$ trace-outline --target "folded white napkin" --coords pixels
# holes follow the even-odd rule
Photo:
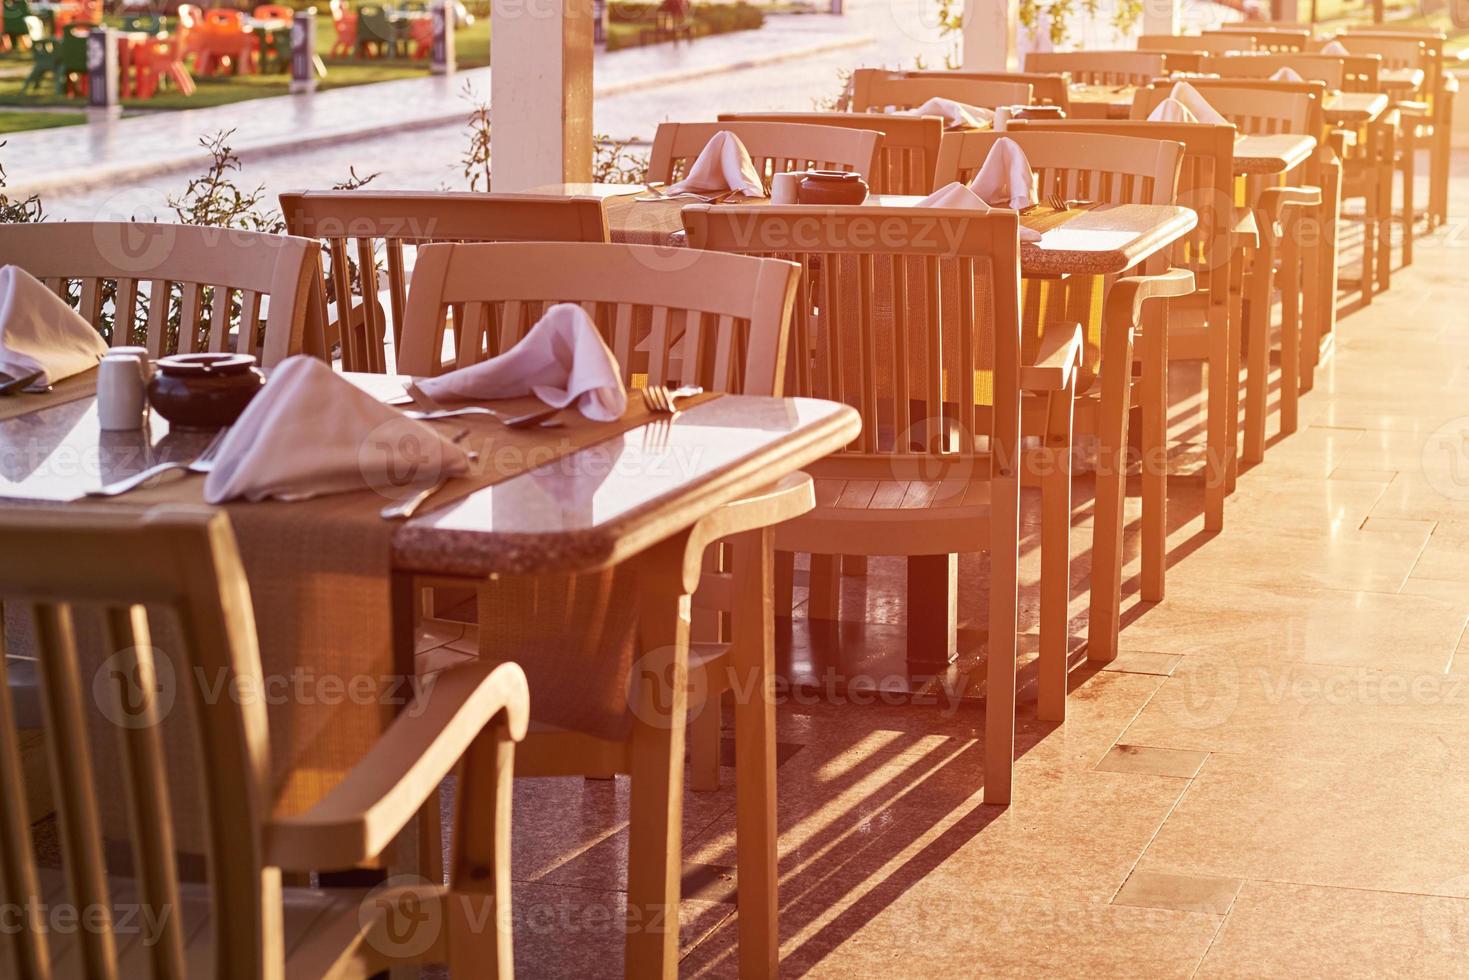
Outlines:
[[[71,308],[68,304],[28,272],[14,265],[0,267],[0,371],[14,378],[42,371],[44,384],[50,384],[96,367],[108,348],[96,329]]]
[[[970,187],[955,180],[915,203],[914,207],[976,210],[982,212],[989,212],[992,208]],[[1019,229],[1019,240],[1023,242],[1037,242],[1042,237],[1040,232],[1022,225]]]
[[[1292,68],[1288,66],[1283,66],[1270,76],[1270,80],[1278,81],[1301,82],[1305,79]]]
[[[1033,172],[1023,151],[1013,140],[1007,137],[1001,137],[996,140],[976,175],[968,185],[988,205],[1019,210],[1032,206]]]
[[[900,111],[894,114],[918,116],[938,116],[944,119],[946,128],[988,129],[993,125],[995,113],[991,110],[945,98],[935,97],[928,100],[916,109]]]
[[[1181,81],[1176,83],[1170,93],[1171,98],[1183,104],[1196,118],[1200,122],[1214,124],[1227,124],[1228,120],[1213,108],[1196,88],[1187,82]]]
[[[1183,103],[1176,99],[1169,97],[1161,101],[1148,115],[1148,121],[1156,121],[1176,123],[1195,123],[1199,121],[1189,109]]]
[[[1332,40],[1320,49],[1321,54],[1338,57],[1349,56],[1350,52],[1339,40]]]
[[[468,457],[464,450],[424,422],[413,420],[350,383],[317,358],[299,355],[283,360],[226,435],[203,487],[206,501],[215,504],[238,498],[255,501],[271,498],[290,500],[373,488],[391,498],[468,470]]]
[[[596,421],[610,421],[620,418],[626,410],[627,394],[616,359],[589,316],[578,305],[562,303],[552,306],[519,343],[498,357],[419,382],[419,388],[429,396],[481,400],[533,395],[548,405],[561,409],[575,402],[582,414]]]
[[[742,141],[730,131],[719,131],[711,138],[690,167],[684,180],[668,185],[664,190],[669,193],[696,192],[738,191],[749,197],[763,197],[765,193],[761,177]]]

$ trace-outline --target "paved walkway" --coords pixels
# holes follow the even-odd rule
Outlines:
[[[430,76],[336,89],[307,96],[282,96],[208,108],[157,113],[93,122],[84,127],[25,132],[8,135],[2,158],[15,194],[54,194],[133,185],[157,174],[199,169],[209,158],[198,146],[200,136],[234,128],[232,143],[243,161],[255,160],[285,151],[298,153],[347,141],[384,138],[461,124],[469,109],[462,92],[468,83],[481,99],[489,97],[492,69],[477,69],[448,77]],[[846,18],[827,15],[771,16],[763,29],[702,38],[692,44],[664,44],[598,54],[595,68],[597,96],[606,97],[865,45],[872,40]]]

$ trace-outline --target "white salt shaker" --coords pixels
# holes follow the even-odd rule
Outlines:
[[[772,181],[770,203],[776,205],[793,205],[797,203],[799,183],[806,174],[798,172],[773,174]]]
[[[138,359],[145,384],[151,379],[154,368],[146,348],[141,346],[119,346],[112,348],[108,351],[108,355],[118,355],[133,356]]]
[[[142,428],[147,411],[146,384],[144,377],[145,367],[135,355],[110,351],[103,359],[98,367],[97,392],[97,411],[100,428],[104,431],[130,431]]]

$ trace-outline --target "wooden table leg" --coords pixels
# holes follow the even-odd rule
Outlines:
[[[1070,570],[1071,456],[1075,376],[1063,391],[1049,395],[1046,441],[1047,467],[1042,479],[1043,512],[1041,558],[1040,654],[1037,713],[1039,720],[1061,722],[1065,720],[1068,681]]]
[[[1142,431],[1142,457],[1143,535],[1141,565],[1141,599],[1150,602],[1161,601],[1164,596],[1166,569],[1168,451],[1167,426],[1168,416],[1167,302],[1155,302],[1147,305],[1144,314],[1145,324],[1139,345],[1143,362],[1141,427]]]
[[[772,977],[777,974],[779,953],[776,788],[776,720],[774,693],[774,624],[772,598],[772,567],[773,533],[769,528],[742,534],[734,542],[735,607],[733,618],[733,664],[738,681],[735,711],[736,767],[736,812],[738,875],[739,973],[741,977]]]
[[[1133,359],[1133,331],[1131,325],[1108,324],[1107,330],[1119,332],[1103,342],[1109,344],[1101,372],[1101,402],[1097,431],[1099,443],[1093,528],[1092,572],[1087,645],[1089,661],[1103,663],[1113,661],[1117,655],[1119,626],[1128,439],[1129,405],[1131,398],[1131,366]]]
[[[671,980],[677,977],[681,864],[681,826],[690,615],[690,597],[683,584],[685,534],[680,534],[638,557],[640,659],[634,664],[635,697],[631,752],[631,786],[627,909],[625,945],[625,976]]]

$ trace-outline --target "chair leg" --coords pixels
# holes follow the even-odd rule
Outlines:
[[[1142,431],[1142,513],[1141,598],[1149,602],[1161,601],[1164,597],[1166,565],[1168,455],[1167,448],[1168,397],[1167,392],[1167,345],[1165,304],[1155,302],[1147,306],[1144,314],[1146,322],[1139,345],[1143,362],[1141,425]]]
[[[1122,570],[1124,507],[1127,472],[1128,426],[1133,348],[1130,327],[1126,342],[1108,351],[1116,354],[1118,363],[1109,369],[1109,363],[1103,363],[1101,379],[1102,389],[1097,423],[1098,457],[1093,528],[1092,565],[1087,647],[1089,661],[1104,663],[1116,659],[1120,624],[1120,595]]]
[[[795,553],[786,551],[776,551],[774,560],[775,574],[775,615],[789,619],[793,615],[794,597],[794,575]]]
[[[1280,290],[1282,299],[1280,376],[1280,430],[1282,435],[1293,433],[1298,429],[1301,354],[1300,343],[1301,276],[1300,219],[1297,214],[1301,209],[1292,206],[1283,220],[1284,232],[1280,250],[1281,254]]]
[[[1244,270],[1248,257],[1245,249],[1241,246],[1233,251],[1229,268],[1228,342],[1225,374],[1228,403],[1226,416],[1228,427],[1227,489],[1231,494],[1236,490],[1238,476],[1241,398],[1240,391],[1240,374],[1244,317]]]
[[[953,663],[957,656],[957,586],[958,554],[911,556],[907,559],[907,661],[921,669]]]
[[[739,975],[776,977],[779,951],[776,786],[776,725],[774,687],[774,626],[771,602],[773,533],[767,528],[738,536],[733,543],[736,598],[733,620],[734,668],[740,677],[743,696],[735,701],[736,766],[736,839],[738,867]]]
[[[1448,112],[1439,112],[1439,118],[1435,120],[1431,153],[1429,201],[1430,216],[1435,226],[1446,224],[1448,203],[1450,167],[1453,152]]]
[[[690,601],[681,589],[682,535],[640,558],[639,581],[648,583],[639,592],[641,656],[636,668],[640,711],[635,713],[631,738],[631,788],[624,973],[629,976],[673,980],[677,975],[685,725],[678,722],[686,717]]]
[[[1233,447],[1229,422],[1230,398],[1229,389],[1238,385],[1237,373],[1232,379],[1229,372],[1229,348],[1230,342],[1229,305],[1212,303],[1206,312],[1207,338],[1206,447],[1204,509],[1204,528],[1206,532],[1217,532],[1223,529],[1225,497],[1228,491],[1228,475],[1232,465]]]
[[[1046,469],[1042,477],[1042,511],[1040,641],[1038,700],[1038,718],[1045,721],[1065,721],[1068,680],[1070,569],[1071,459],[1074,395],[1074,382],[1064,392],[1050,394],[1045,452]]]
[[[1405,127],[1402,172],[1402,205],[1401,218],[1402,240],[1401,250],[1403,267],[1411,266],[1413,260],[1413,242],[1416,224],[1415,213],[1416,181],[1416,138],[1411,125]]]
[[[1018,642],[1019,486],[1018,478],[1002,478],[993,483],[990,565],[990,602],[986,664],[986,687],[983,800],[988,805],[1009,805],[1012,795]]]
[[[688,724],[688,736],[690,761],[689,788],[696,792],[714,792],[720,788],[720,763],[722,732],[722,708],[720,695],[711,689],[706,700],[691,713]]]
[[[1380,167],[1381,173],[1377,189],[1378,199],[1378,208],[1376,263],[1377,277],[1376,289],[1380,292],[1388,290],[1391,285],[1391,242],[1393,222],[1392,193],[1394,181],[1394,169],[1390,152],[1386,162]]]
[[[450,878],[450,893],[463,899],[446,902],[449,962],[456,975],[461,972],[492,978],[513,976],[513,932],[511,914],[511,864],[510,849],[514,748],[502,719],[488,727],[473,741],[460,770],[462,776],[456,793],[453,861]]]
[[[1270,332],[1275,244],[1268,219],[1260,221],[1261,231],[1260,242],[1253,258],[1249,280],[1248,343],[1248,363],[1246,375],[1245,427],[1242,458],[1245,463],[1256,464],[1263,460],[1268,399]]]
[[[839,610],[840,582],[839,565],[841,556],[811,554],[810,559],[808,609],[807,616],[811,619],[836,620],[840,619]]]

